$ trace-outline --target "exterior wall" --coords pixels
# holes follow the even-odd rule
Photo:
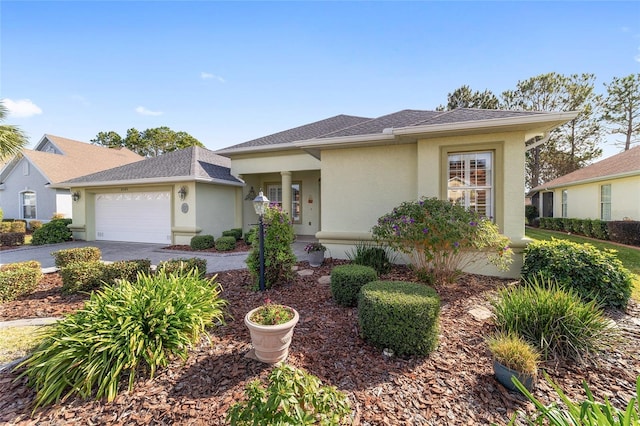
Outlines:
[[[275,153],[270,153],[235,155],[232,157],[231,174],[235,176],[242,175],[269,173],[279,173],[282,171],[293,171],[316,170],[320,170],[320,160],[300,150],[293,151],[283,151]]]
[[[236,224],[236,187],[198,183],[196,185],[196,194],[197,202],[195,208],[195,223],[197,227],[201,229],[199,235],[213,235],[215,239],[221,236],[223,231],[234,228]],[[178,239],[176,234],[176,244],[189,244],[191,237]],[[176,225],[178,222],[178,217],[182,214],[178,211],[176,213]]]
[[[640,220],[640,175],[617,179],[611,179],[554,189],[554,217],[562,217],[562,191],[567,189],[567,218],[600,219],[600,189],[602,185],[611,184],[611,220],[624,220],[625,218],[633,220]]]

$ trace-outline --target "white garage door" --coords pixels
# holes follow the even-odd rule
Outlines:
[[[95,203],[96,240],[158,243],[171,244],[171,217],[170,192],[126,192],[128,193],[96,194]]]

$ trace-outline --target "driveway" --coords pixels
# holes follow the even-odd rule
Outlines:
[[[199,257],[207,260],[207,272],[212,273],[229,270],[246,269],[245,261],[248,253],[228,253],[188,252],[163,249],[167,245],[159,244],[137,243],[103,241],[74,241],[64,243],[38,246],[24,246],[16,249],[0,251],[0,264],[4,264],[32,260],[40,262],[43,268],[55,267],[52,252],[63,249],[89,246],[98,247],[102,253],[102,260],[109,261],[140,259],[150,259],[152,264],[156,265],[161,261],[180,257],[184,258]],[[306,260],[308,256],[303,249],[307,242],[299,240],[292,245],[295,254],[300,262]]]

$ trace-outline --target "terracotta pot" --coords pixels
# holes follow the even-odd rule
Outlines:
[[[308,259],[310,266],[314,267],[318,267],[322,265],[324,260],[324,251],[313,251],[309,253],[308,254]]]
[[[250,332],[252,343],[255,353],[256,358],[261,361],[266,363],[273,364],[283,361],[287,358],[294,328],[299,319],[299,314],[295,309],[291,308],[294,313],[294,318],[285,323],[277,325],[261,325],[249,320],[254,312],[261,308],[255,308],[245,315],[244,321]]]
[[[496,360],[494,360],[493,366],[495,375],[498,381],[504,386],[508,389],[514,391],[519,391],[512,381],[511,382],[511,377],[514,376],[524,385],[527,390],[531,391],[535,383],[535,378],[528,374],[519,372],[511,369],[505,366]]]

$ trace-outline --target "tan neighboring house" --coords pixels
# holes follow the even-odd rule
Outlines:
[[[331,256],[343,259],[357,241],[371,239],[371,229],[380,217],[404,201],[415,200],[423,196],[453,199],[494,219],[503,233],[510,238],[517,258],[507,276],[518,277],[522,263],[520,253],[528,241],[524,234],[525,152],[532,143],[556,127],[574,118],[576,113],[556,113],[463,109],[444,112],[405,110],[376,118],[340,115],[223,149],[216,152],[231,159],[231,174],[247,182],[238,208],[239,220],[245,230],[257,220],[251,201],[261,188],[267,197],[292,215],[296,234],[314,235],[329,248]],[[498,271],[486,265],[474,265],[472,272],[497,275]]]
[[[219,237],[223,231],[243,226],[239,223],[243,182],[230,174],[230,160],[202,147],[191,147],[63,182],[57,186],[71,188],[72,193],[78,193],[78,199],[73,204],[73,221],[70,227],[75,238],[89,241],[103,240],[173,244],[189,244],[192,237],[199,234],[208,234]]]
[[[56,187],[61,182],[88,174],[122,165],[139,161],[144,158],[125,148],[112,149],[51,135],[44,135],[33,150],[25,149],[19,155],[12,158],[0,171],[0,206],[3,210],[5,218],[48,221],[56,212],[70,218],[72,214],[72,194],[68,187]]]
[[[640,145],[558,178],[532,189],[529,194],[533,204],[537,206],[542,217],[559,217],[584,219],[619,220],[640,220]]]

